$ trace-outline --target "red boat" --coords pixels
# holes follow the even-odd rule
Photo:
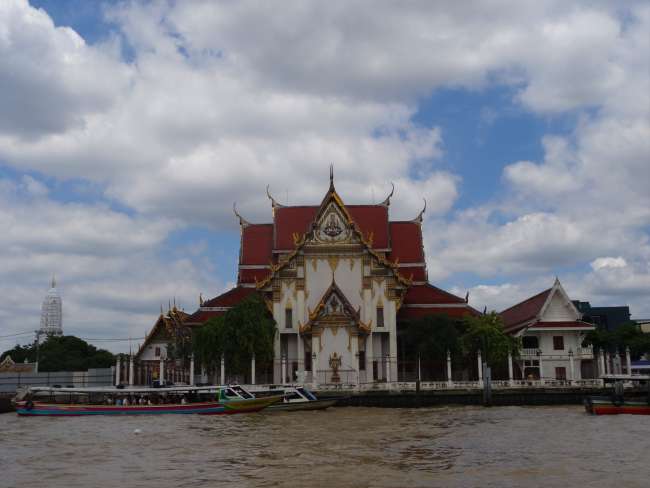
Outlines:
[[[585,407],[588,412],[595,415],[629,414],[638,415],[650,415],[650,402],[646,400],[624,400],[617,397],[587,397],[585,400]]]

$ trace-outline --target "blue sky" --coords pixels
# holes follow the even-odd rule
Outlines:
[[[350,204],[381,200],[393,181],[397,186],[390,213],[396,219],[415,217],[426,197],[425,245],[430,281],[463,296],[469,290],[472,305],[499,310],[550,286],[557,274],[572,297],[599,305],[629,304],[634,317],[650,317],[650,203],[646,188],[650,177],[650,114],[648,64],[650,9],[647,3],[492,2],[424,4],[288,2],[282,12],[249,2],[112,2],[8,0],[0,7],[0,25],[8,33],[0,42],[0,105],[0,222],[8,229],[0,251],[0,290],[6,298],[0,312],[1,336],[35,329],[50,274],[57,274],[63,296],[66,331],[87,337],[137,337],[152,324],[160,305],[175,297],[189,311],[196,307],[199,293],[214,297],[235,281],[239,239],[232,201],[251,222],[271,221],[266,184],[278,198],[293,203],[317,203],[326,189],[329,163],[335,166],[337,189]],[[0,339],[0,349],[11,346],[15,338]]]

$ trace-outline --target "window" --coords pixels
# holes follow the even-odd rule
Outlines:
[[[366,369],[366,358],[365,351],[359,351],[359,356],[358,354],[359,360],[359,370],[361,371],[365,371]]]
[[[376,311],[377,315],[377,327],[384,327],[384,312],[383,307],[379,306],[381,307],[377,307]]]
[[[556,379],[559,380],[566,380],[566,368],[564,367],[556,367],[555,370]]]
[[[554,350],[564,350],[564,345],[563,336],[554,336],[553,339],[553,344]]]
[[[161,349],[160,347],[156,347],[155,350],[155,357],[160,357],[161,353]]]
[[[538,344],[538,338],[534,336],[524,336],[522,339],[522,347],[525,349],[538,349],[539,345]]]
[[[287,308],[286,310],[285,308],[285,328],[292,328],[292,310],[291,308]]]

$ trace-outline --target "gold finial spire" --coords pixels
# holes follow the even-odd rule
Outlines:
[[[334,181],[333,164],[331,164],[330,167],[330,191],[334,191]]]
[[[199,305],[202,306],[203,306],[204,301],[202,295],[202,293],[200,293],[199,296]]]

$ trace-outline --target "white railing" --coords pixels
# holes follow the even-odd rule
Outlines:
[[[599,379],[565,380],[550,379],[538,380],[492,380],[491,385],[493,389],[550,388],[569,388],[573,387],[592,388],[599,388],[603,387],[603,381]],[[365,383],[357,385],[345,384],[338,384],[312,385],[312,387],[321,390],[348,389],[359,391],[386,390],[403,391],[412,391],[416,390],[416,382],[406,381],[398,382],[383,382]],[[479,390],[483,389],[483,381],[429,381],[420,383],[420,390],[427,391],[474,390]]]

